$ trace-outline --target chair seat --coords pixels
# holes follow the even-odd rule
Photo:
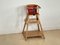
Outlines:
[[[27,15],[39,15],[39,13],[31,14],[28,13]]]

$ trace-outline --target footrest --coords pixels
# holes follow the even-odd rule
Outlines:
[[[30,19],[26,22],[29,23],[39,23],[39,20],[34,19]]]
[[[44,34],[40,31],[24,31],[23,34],[24,36],[29,37],[38,37],[43,35]]]

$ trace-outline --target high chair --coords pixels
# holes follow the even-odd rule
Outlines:
[[[46,38],[44,36],[43,29],[41,23],[39,19],[39,8],[42,8],[39,6],[34,4],[30,4],[26,6],[27,14],[26,18],[25,19],[25,23],[23,29],[23,33],[22,31],[24,38],[25,36],[25,40],[26,39],[30,37],[39,37]],[[33,31],[29,31],[28,28],[28,24],[37,24],[38,29]],[[29,16],[35,16],[36,18],[29,19]],[[33,28],[33,27],[32,26],[32,28]]]

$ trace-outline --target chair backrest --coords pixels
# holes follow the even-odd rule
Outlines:
[[[30,15],[35,15],[39,13],[37,10],[39,6],[34,4],[30,4],[28,5],[27,6],[27,14]]]

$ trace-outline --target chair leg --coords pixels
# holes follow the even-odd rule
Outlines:
[[[39,24],[37,24],[38,28],[38,31],[40,31]]]
[[[45,39],[45,37],[43,33],[42,35],[42,39]]]
[[[26,35],[25,40],[27,40],[27,35],[28,37],[27,33],[28,35],[28,22],[27,24],[26,33],[25,37]]]
[[[42,38],[45,39],[44,33],[43,30],[41,23],[40,21],[40,24],[41,31],[42,35]]]
[[[40,25],[41,30],[43,33],[43,29],[41,23],[41,22],[39,23]]]
[[[24,33],[24,28],[25,30],[26,23],[25,23],[23,28],[23,32],[21,33]]]

